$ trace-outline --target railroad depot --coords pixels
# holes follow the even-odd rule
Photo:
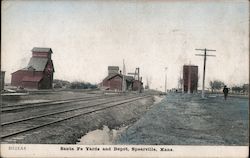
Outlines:
[[[32,57],[31,57],[27,66],[11,74],[11,85],[13,86],[31,89],[50,89],[52,88],[53,78],[53,73],[55,72],[52,59],[51,60],[51,55],[53,52],[51,48],[44,48],[34,47],[32,50]]]
[[[143,87],[143,83],[141,79],[142,78],[137,78],[134,76],[130,76],[122,74],[122,71],[119,71],[119,67],[117,66],[108,66],[108,73],[107,77],[104,78],[101,84],[101,89],[109,90],[122,91],[124,85],[124,90],[127,91],[137,91],[142,89]]]

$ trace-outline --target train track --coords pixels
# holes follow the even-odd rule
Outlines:
[[[98,106],[98,105],[110,103],[114,101],[120,101],[116,99],[118,98],[114,98],[114,100],[104,101],[105,102],[94,103],[92,106],[90,103],[92,102],[88,103],[87,104],[89,105],[82,105],[82,101],[81,104],[71,105],[72,104],[68,105],[67,103],[67,105],[62,107],[61,105],[60,108],[64,108],[69,106],[70,107],[74,106],[74,108],[67,109],[59,111],[57,111],[49,113],[46,112],[46,114],[42,114],[34,116],[23,118],[25,119],[20,118],[22,119],[17,119],[13,121],[6,121],[5,123],[1,123],[1,126],[3,126],[16,123],[29,120],[43,117],[48,116],[54,115],[67,112],[83,109],[89,108],[94,106]],[[130,97],[124,97],[126,98],[121,98],[122,100],[132,98]],[[108,97],[112,99],[114,97]],[[92,101],[94,101],[98,100],[96,99],[94,100]],[[41,113],[40,109],[39,112],[40,113]],[[44,107],[45,106],[41,107],[44,108]],[[107,99],[109,98],[104,98]],[[102,99],[104,99],[103,97]],[[50,108],[49,110],[51,110]],[[30,114],[30,111],[29,112]]]
[[[90,99],[86,99],[76,102],[73,100],[72,102],[68,102],[64,104],[52,104],[40,106],[34,106],[31,110],[29,107],[26,109],[24,108],[15,112],[16,109],[7,113],[2,113],[1,118],[1,126],[4,126],[6,123],[6,125],[11,122],[15,122],[12,120],[23,120],[28,118],[32,118],[34,116],[39,116],[51,113],[57,113],[59,109],[61,112],[63,108],[65,111],[73,109],[77,109],[80,107],[86,106],[97,101],[100,103],[100,102],[112,99],[117,100],[118,97],[118,99],[121,97],[125,97],[128,95],[114,95],[116,96],[99,97],[95,97]]]
[[[73,98],[61,100],[49,101],[40,102],[36,103],[32,103],[20,104],[6,106],[1,108],[1,112],[9,112],[18,111],[30,108],[44,107],[46,106],[57,105],[61,104],[77,102],[93,100],[94,99],[99,99],[108,98],[117,97],[117,95],[105,96],[101,95],[99,96],[89,97]]]
[[[138,100],[149,97],[152,97],[147,95],[147,96],[126,97],[119,100],[110,100],[105,102],[92,104],[87,106],[74,108],[66,110],[59,111],[47,114],[30,117],[13,121],[7,122],[1,124],[3,133],[1,136],[1,139],[5,139],[11,137],[24,133],[31,131],[54,124],[71,119],[77,117],[89,114],[107,109],[121,105]]]

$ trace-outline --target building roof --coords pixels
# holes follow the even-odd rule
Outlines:
[[[199,67],[196,65],[182,65],[185,67]]]
[[[116,76],[118,76],[122,78],[123,75],[122,75],[118,73],[116,74],[109,75],[103,80],[109,80],[115,77]],[[133,81],[134,80],[133,76],[125,76],[125,79],[128,81]]]
[[[109,80],[115,77],[115,76],[119,76],[122,77],[122,75],[117,73],[117,74],[108,75],[104,80]]]
[[[22,80],[22,81],[27,82],[39,82],[42,78],[44,76],[32,76],[34,77],[28,76],[24,76]]]
[[[32,57],[29,62],[27,67],[21,70],[29,70],[29,68],[32,68],[36,71],[44,71],[45,68],[47,64],[48,60],[49,59],[45,58]]]
[[[108,66],[108,70],[119,70],[119,66]]]
[[[51,48],[46,48],[38,47],[34,47],[32,50],[32,52],[49,52],[53,53]]]

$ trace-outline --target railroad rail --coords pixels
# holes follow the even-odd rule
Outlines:
[[[75,107],[70,109],[64,110],[53,112],[48,114],[48,113],[40,115],[36,115],[36,116],[29,117],[22,119],[18,119],[14,121],[10,121],[3,123],[1,123],[1,126],[4,126],[16,123],[30,120],[38,118],[42,118],[42,117],[54,115],[63,113],[77,110],[89,108],[100,105],[114,102],[115,101],[120,101],[115,98],[115,100],[111,100],[103,102],[96,103],[92,105],[83,106],[81,105],[82,104],[78,105],[79,106],[81,107]],[[134,97],[128,97],[126,98],[121,98],[121,100],[133,98]],[[105,99],[107,99],[106,97]],[[70,106],[72,106],[71,104]],[[76,106],[77,106],[77,105],[74,105]]]
[[[118,106],[123,105],[127,103],[142,99],[144,98],[151,97],[151,95],[148,95],[144,96],[128,97],[118,100],[113,100],[100,103],[96,103],[92,105],[64,110],[47,114],[36,116],[30,117],[23,119],[7,122],[1,124],[3,130],[2,130],[5,134],[1,135],[2,140],[3,139],[8,138],[17,135],[31,131],[57,123],[71,119],[77,117],[89,114],[107,109]],[[19,123],[21,123],[21,127],[20,124],[18,127],[22,128],[21,129],[17,131],[12,129],[11,126],[14,125],[16,126]],[[38,123],[41,122],[47,122],[43,124]]]
[[[108,95],[102,96],[104,95],[97,95],[99,96],[85,97],[77,98],[73,98],[61,100],[48,101],[33,103],[19,104],[6,106],[1,108],[1,112],[7,112],[21,110],[30,108],[43,107],[47,106],[63,104],[68,103],[78,102],[82,101],[86,101],[95,99],[99,99],[108,98],[117,97],[117,95],[113,95],[109,96]]]

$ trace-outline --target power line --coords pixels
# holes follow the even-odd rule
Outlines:
[[[194,50],[204,51],[204,54],[194,54],[197,56],[204,56],[204,60],[203,71],[203,75],[202,90],[202,98],[204,98],[204,88],[205,84],[204,86],[205,82],[205,74],[206,64],[206,60],[207,56],[210,56],[215,57],[215,55],[207,55],[207,51],[215,51],[217,50],[208,49],[204,48],[206,49],[196,49]]]

